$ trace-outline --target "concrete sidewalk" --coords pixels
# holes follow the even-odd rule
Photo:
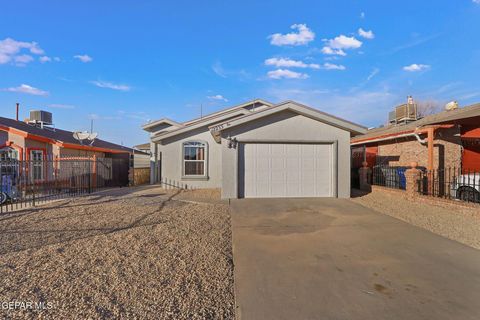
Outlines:
[[[231,203],[235,273],[236,319],[452,319],[480,319],[480,251],[471,248],[371,210],[345,199],[241,199]]]

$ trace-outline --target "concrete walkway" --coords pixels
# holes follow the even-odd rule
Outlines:
[[[237,319],[371,319],[480,319],[480,251],[441,237],[390,217],[378,213],[345,199],[244,199],[232,201],[233,248],[234,252],[236,309]]]

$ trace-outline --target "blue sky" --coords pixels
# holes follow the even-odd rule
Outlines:
[[[72,130],[89,130],[91,117],[101,138],[131,146],[149,140],[139,126],[150,119],[169,117],[175,120],[187,120],[199,115],[201,103],[205,112],[210,112],[256,98],[261,98],[276,102],[292,99],[367,126],[375,126],[385,122],[388,110],[411,95],[417,100],[442,103],[457,99],[461,106],[480,101],[480,0],[436,1],[249,1],[17,1],[3,2],[0,17],[0,115],[14,118],[15,102],[21,102],[21,118],[27,117],[29,109],[44,109],[53,112],[55,124],[59,127]]]

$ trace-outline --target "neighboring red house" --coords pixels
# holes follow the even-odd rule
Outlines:
[[[405,118],[397,120],[398,115],[390,114],[390,124],[386,126],[369,130],[366,134],[357,136],[351,139],[352,153],[352,167],[357,168],[361,166],[361,162],[366,160],[370,166],[379,165],[402,166],[409,166],[412,161],[418,162],[420,166],[430,169],[456,168],[465,171],[471,170],[480,171],[480,103],[465,107],[459,108],[454,104],[449,105],[450,109],[436,114],[426,116],[419,119],[416,114],[416,108],[411,101],[412,113]],[[411,105],[402,105],[402,109]]]
[[[26,121],[22,121],[0,117],[0,160],[24,160],[32,162],[32,172],[34,180],[41,180],[48,179],[49,171],[46,165],[41,163],[48,159],[83,159],[100,158],[125,159],[120,163],[125,163],[125,168],[115,168],[113,172],[121,174],[122,184],[128,184],[128,170],[130,165],[129,161],[133,153],[133,149],[99,139],[95,139],[92,143],[89,141],[84,144],[74,138],[73,132],[59,129],[52,127],[50,123],[46,123],[33,119]]]

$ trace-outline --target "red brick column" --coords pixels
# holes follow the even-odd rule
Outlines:
[[[416,162],[412,162],[411,164],[411,168],[406,170],[405,172],[406,184],[406,197],[412,199],[418,196],[418,191],[420,175],[421,171],[417,169],[418,163]]]
[[[359,176],[360,186],[360,190],[370,192],[371,190],[371,186],[368,179],[371,173],[371,169],[368,167],[368,163],[366,162],[362,162],[362,166],[363,167],[359,168]]]

